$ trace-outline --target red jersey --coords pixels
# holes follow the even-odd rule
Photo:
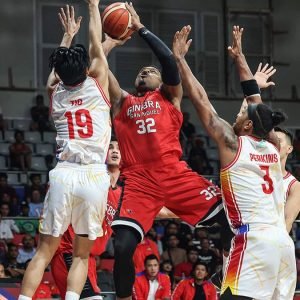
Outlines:
[[[122,156],[122,167],[125,168],[132,165],[137,165],[151,163],[157,161],[175,157],[179,160],[182,155],[182,151],[179,139],[179,134],[183,118],[181,112],[177,110],[171,102],[164,97],[159,89],[153,91],[147,92],[144,96],[140,97],[129,95],[125,99],[120,112],[114,117],[114,126],[118,140],[119,145]]]

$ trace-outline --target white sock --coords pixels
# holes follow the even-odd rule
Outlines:
[[[25,296],[20,294],[18,298],[18,300],[32,300],[32,298]]]
[[[80,295],[76,293],[71,291],[67,291],[66,293],[65,300],[79,300],[80,296]]]

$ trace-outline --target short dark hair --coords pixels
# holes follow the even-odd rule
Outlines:
[[[197,261],[197,262],[193,264],[193,269],[192,267],[191,275],[194,275],[195,270],[198,265],[201,265],[205,267],[207,273],[209,273],[208,266],[208,265],[203,262],[199,261]]]
[[[24,132],[20,130],[16,130],[14,134],[15,139],[17,135],[20,134],[21,134],[21,135],[24,139]]]
[[[275,132],[280,132],[284,134],[285,134],[289,141],[292,146],[294,141],[294,136],[289,130],[285,129],[287,128],[279,127],[278,126],[274,128]]]
[[[112,135],[111,138],[110,142],[114,142],[112,141],[118,142],[118,141],[115,135]]]
[[[31,182],[32,181],[34,177],[39,177],[41,180],[41,174],[37,173],[32,173],[29,178],[30,178]]]
[[[253,134],[261,138],[265,138],[272,129],[287,119],[287,116],[282,112],[278,110],[274,110],[274,111],[268,106],[264,104],[260,103],[258,104],[249,104],[248,107],[248,117],[253,123]]]
[[[55,71],[59,76],[63,83],[67,85],[74,85],[78,84],[82,82],[86,79],[86,70],[89,66],[89,57],[87,52],[84,46],[79,44],[75,44],[69,48],[65,47],[59,47],[54,50],[49,59],[49,67]]]
[[[144,260],[144,264],[146,267],[147,262],[150,260],[157,260],[155,261],[159,262],[158,258],[155,254],[151,254],[147,256],[146,256]]]
[[[187,249],[187,254],[189,254],[191,252],[197,252],[198,254],[198,249],[196,247],[192,246]]]

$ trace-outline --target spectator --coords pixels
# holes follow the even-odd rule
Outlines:
[[[144,238],[137,246],[133,256],[133,260],[135,268],[135,273],[137,274],[143,271],[144,271],[145,263],[145,258],[150,255],[153,254],[159,259],[160,255],[159,254],[158,248],[156,243],[154,242],[146,235]]]
[[[181,131],[187,139],[193,138],[192,137],[195,133],[196,132],[195,127],[190,121],[189,123],[190,115],[188,112],[183,112],[183,121],[181,129]]]
[[[194,232],[194,239],[192,241],[193,244],[197,249],[199,252],[201,249],[201,240],[205,238],[208,239],[208,233],[206,229],[202,228],[196,228]],[[213,247],[214,247],[213,241],[209,239],[210,246]]]
[[[13,244],[9,244],[8,247],[8,251],[6,257],[6,258],[3,263],[4,266],[9,275],[14,278],[22,278],[25,272],[25,264],[19,263],[17,262],[18,252],[18,248],[17,246]]]
[[[144,262],[145,270],[144,272],[137,276],[134,284],[133,291],[133,300],[169,300],[171,296],[171,285],[169,277],[165,274],[159,273],[159,262],[157,257],[153,254],[146,257]]]
[[[208,274],[207,266],[203,263],[197,262],[194,266],[192,272],[192,278],[183,280],[178,284],[174,291],[172,295],[172,300],[190,300],[194,299],[201,300],[217,300],[217,296],[216,289],[213,284],[205,280]]]
[[[10,242],[13,237],[13,232],[18,233],[19,233],[19,229],[16,224],[14,220],[10,219],[2,219],[8,217],[10,212],[10,209],[8,204],[2,203],[0,206],[0,213],[1,217],[0,224],[0,231],[1,229],[0,235],[0,239],[4,239],[7,241],[5,242]]]
[[[169,235],[174,235],[178,236],[179,232],[179,224],[173,221],[168,221],[167,225],[165,226],[164,235],[161,239],[163,246],[164,251],[167,247],[167,242]]]
[[[189,277],[190,277],[192,269],[193,269],[193,265],[197,262],[199,253],[198,254],[198,250],[195,248],[189,248],[187,254],[187,262],[184,262],[177,265],[174,272],[175,281],[178,282],[182,279]]]
[[[23,237],[22,242],[23,245],[20,249],[19,247],[17,261],[19,263],[25,263],[29,260],[31,260],[34,255],[36,251],[35,245],[35,241],[33,237],[29,234],[27,234]]]
[[[29,216],[29,206],[27,202],[25,201],[24,200],[21,204],[21,206],[20,217],[24,217],[21,219],[17,219],[15,222],[18,227],[20,231],[20,233],[24,233],[29,234],[34,237],[36,235],[39,225],[39,220],[30,218],[28,218]]]
[[[38,190],[34,190],[33,192],[32,190],[31,199],[29,205],[29,217],[40,217],[43,209],[43,204],[44,198],[43,200],[40,193]]]
[[[4,265],[0,263],[0,281],[1,283],[1,279],[3,278],[7,278],[10,277],[6,275]]]
[[[158,235],[153,226],[148,232],[146,235],[146,236],[157,244],[158,251],[160,255],[162,254],[163,250],[163,248],[161,240],[158,239]]]
[[[0,202],[0,203],[5,204],[7,204],[9,207],[10,211],[10,215],[12,216],[16,216],[18,212],[18,206],[16,202],[17,201],[13,201],[10,195],[6,193],[4,193],[2,198]]]
[[[10,154],[10,163],[12,168],[17,168],[23,171],[26,171],[31,169],[31,152],[32,152],[29,146],[24,143],[24,134],[22,131],[18,130],[16,131],[15,132],[15,143],[11,144],[9,148]]]
[[[201,240],[201,249],[199,252],[199,261],[207,266],[208,270],[208,272],[210,272],[214,273],[218,260],[219,256],[217,254],[216,249],[212,249],[210,245],[209,240],[206,238],[205,238]]]
[[[30,175],[30,177],[31,185],[27,185],[25,186],[25,190],[26,198],[27,202],[30,202],[32,194],[32,193],[34,190],[38,190],[39,191],[42,198],[44,199],[44,198],[46,194],[46,188],[45,184],[42,184],[41,181],[41,174],[34,173]]]
[[[169,276],[171,284],[171,290],[173,290],[175,286],[174,271],[174,269],[170,261],[168,260],[164,260],[160,265],[160,272],[165,274]]]
[[[209,175],[213,174],[213,169],[211,165],[210,164],[206,151],[204,147],[204,143],[202,139],[198,137],[195,137],[192,141],[192,147],[190,150],[188,159],[188,163],[192,170],[198,173],[199,174],[204,174]]]
[[[176,235],[172,234],[168,236],[167,243],[167,250],[164,251],[161,257],[162,260],[170,260],[174,268],[175,266],[179,264],[187,261],[186,252],[184,249],[178,248],[179,241]]]
[[[52,131],[53,129],[49,120],[49,107],[48,107],[44,105],[44,99],[43,95],[37,95],[36,98],[36,106],[31,107],[31,112],[32,122],[30,128],[33,131]]]
[[[4,195],[7,194],[9,197],[11,204],[9,204],[14,206],[17,205],[18,201],[16,191],[12,186],[8,185],[7,178],[8,180],[7,174],[4,173],[0,173],[0,197],[1,203],[5,197],[8,197]]]

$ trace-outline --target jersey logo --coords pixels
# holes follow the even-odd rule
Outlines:
[[[83,104],[83,100],[81,99],[77,99],[75,100],[70,100],[71,106],[79,106]]]

